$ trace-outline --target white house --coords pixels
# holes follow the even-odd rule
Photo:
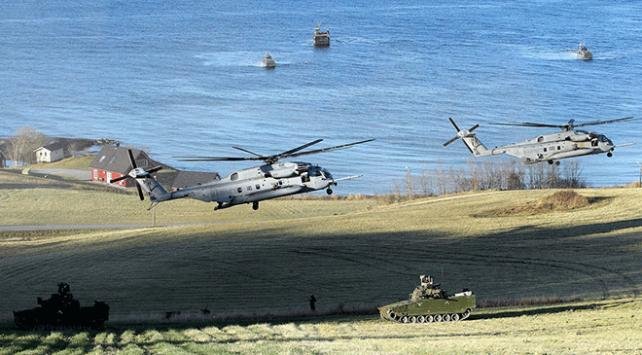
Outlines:
[[[64,147],[62,142],[54,142],[38,148],[34,152],[36,156],[36,162],[39,163],[45,162],[48,163],[57,161],[62,159],[65,157],[64,152]]]

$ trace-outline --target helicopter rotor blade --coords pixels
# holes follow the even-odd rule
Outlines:
[[[140,200],[143,201],[144,199],[144,197],[142,189],[137,180],[135,183]]]
[[[579,124],[574,125],[574,127],[580,127],[594,125],[608,124],[610,123],[624,121],[630,120],[634,118],[633,116],[626,116],[628,117],[617,118],[615,119],[597,120],[586,122]]]
[[[561,125],[549,124],[530,122],[523,122],[519,123],[490,123],[491,125],[502,126],[508,126],[529,127],[540,127],[559,128],[563,128],[568,126],[566,125]]]
[[[149,174],[153,173],[162,169],[163,169],[163,167],[159,165],[160,166],[156,166],[149,169],[144,170]]]
[[[451,123],[457,131],[457,132],[461,131],[461,130],[455,122],[452,117],[450,117],[448,118]]]
[[[180,161],[236,161],[259,160],[264,160],[265,157],[222,157],[202,156],[182,156],[178,157],[174,157]]]
[[[280,159],[285,158],[318,153],[341,149],[356,145],[372,141],[375,139],[370,139],[362,141],[331,147],[301,152],[301,150],[323,141],[323,139],[318,139],[300,146],[278,154],[266,156],[262,156],[240,147],[233,147],[236,149],[255,155],[254,157],[223,157],[201,156],[179,156],[175,158],[181,161],[238,161],[257,160],[261,160],[269,164],[273,164]]]
[[[471,127],[468,131],[468,132],[472,132],[479,127],[481,126],[479,124],[475,124],[475,125]]]
[[[322,141],[324,140],[322,139],[319,139],[312,141],[300,146],[281,153],[276,155],[280,157],[287,156],[313,145],[317,144]]]
[[[258,154],[244,148],[237,146],[232,146],[232,148],[248,153],[257,157],[262,157],[262,155]]]
[[[459,136],[456,136],[452,138],[451,139],[444,143],[443,144],[444,148],[445,147],[449,145],[454,142],[460,138]]]
[[[280,157],[293,157],[312,154],[316,154],[326,152],[342,149],[344,149],[352,146],[369,142],[376,140],[374,139],[368,139],[366,140],[360,141],[341,145],[330,147],[313,150],[300,152],[295,153],[282,156]]]
[[[132,169],[136,169],[137,167],[133,154],[132,150],[130,149],[128,149],[128,154],[131,166],[132,166]]]
[[[130,177],[129,175],[124,175],[122,176],[114,179],[110,179],[109,183],[113,183],[118,182],[122,180],[126,179]]]

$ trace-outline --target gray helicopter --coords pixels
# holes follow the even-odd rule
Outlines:
[[[521,142],[488,149],[482,144],[473,131],[479,127],[479,123],[466,130],[460,129],[453,119],[449,118],[451,123],[457,131],[457,135],[443,144],[444,148],[460,138],[475,157],[505,154],[519,158],[527,164],[537,163],[546,161],[550,164],[560,164],[559,160],[569,158],[604,153],[611,158],[616,145],[603,134],[578,130],[574,128],[595,125],[599,125],[630,120],[634,117],[624,117],[615,119],[591,121],[575,125],[575,120],[571,119],[567,124],[561,125],[528,122],[516,123],[496,123],[492,125],[508,126],[561,128],[560,132],[542,135]],[[621,147],[626,145],[618,145]]]
[[[222,179],[199,185],[191,186],[175,191],[168,192],[163,187],[151,174],[163,168],[158,166],[147,169],[137,167],[131,150],[128,151],[132,168],[127,175],[110,180],[110,184],[125,179],[131,179],[135,180],[140,200],[144,200],[143,191],[148,194],[151,201],[150,209],[160,202],[182,198],[191,198],[207,202],[217,202],[216,210],[226,208],[245,203],[251,203],[254,210],[258,210],[260,201],[274,198],[326,189],[327,194],[333,194],[332,186],[336,186],[339,181],[349,180],[360,177],[360,175],[351,176],[335,179],[329,171],[319,166],[303,162],[280,162],[281,159],[344,149],[355,145],[369,142],[375,139],[371,139],[325,148],[305,151],[301,150],[323,141],[318,139],[293,149],[274,155],[260,155],[240,147],[232,148],[254,155],[247,157],[217,157],[201,156],[177,157],[183,161],[235,161],[260,160],[266,163],[260,166],[237,171]]]

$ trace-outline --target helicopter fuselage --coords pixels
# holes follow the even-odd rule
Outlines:
[[[158,202],[180,198],[191,198],[206,202],[217,202],[217,209],[225,208],[244,203],[254,203],[256,210],[259,201],[325,189],[329,194],[333,193],[331,187],[337,184],[330,172],[320,167],[308,163],[296,162],[279,162],[272,164],[266,164],[258,167],[239,170],[219,180],[174,191],[155,194],[150,179],[141,179],[141,183],[146,184],[150,192],[150,197],[153,202]]]
[[[491,155],[506,154],[522,159],[526,163],[536,163],[546,161],[551,163],[558,160],[563,159],[588,155],[606,153],[611,156],[615,146],[611,140],[603,134],[580,131],[563,131],[560,132],[534,137],[523,142],[497,147],[490,150]]]
[[[516,123],[497,123],[503,126],[538,127],[562,128],[558,132],[542,135],[520,142],[488,149],[473,132],[481,126],[477,124],[468,129],[461,129],[451,116],[448,120],[456,130],[456,136],[443,143],[445,147],[458,140],[462,141],[474,157],[507,154],[518,158],[527,164],[531,164],[546,161],[550,164],[560,164],[559,160],[569,158],[605,153],[611,157],[616,146],[608,137],[603,134],[578,130],[574,127],[580,127],[606,124],[631,120],[632,116],[622,118],[602,120],[596,120],[577,124],[573,118],[565,124],[561,125],[528,122]]]

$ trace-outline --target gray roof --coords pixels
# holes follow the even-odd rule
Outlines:
[[[172,183],[171,182],[171,187],[176,189],[180,188],[184,188],[190,186],[203,184],[209,182],[220,179],[220,175],[215,172],[184,171],[178,171]]]
[[[35,150],[33,151],[36,151],[44,148],[52,152],[58,150],[64,150],[65,146],[65,145],[63,142],[59,141],[55,141],[48,144],[38,148]]]
[[[149,167],[157,165],[161,165],[166,168],[169,168],[169,166],[157,162],[153,160],[143,151],[137,149],[129,148],[128,147],[105,145],[100,151],[91,163],[90,167],[124,174],[130,171],[131,168],[127,150],[131,149],[135,160],[138,167]]]

